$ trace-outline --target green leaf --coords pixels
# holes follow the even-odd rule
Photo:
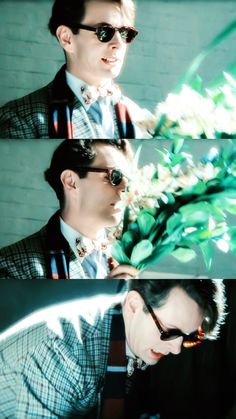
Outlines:
[[[229,85],[233,87],[235,90],[236,88],[236,79],[232,77],[229,73],[225,72],[223,72],[225,78]]]
[[[192,187],[193,194],[194,193],[199,195],[204,194],[205,190],[206,192],[207,187],[206,183],[204,181],[200,180]]]
[[[137,222],[133,221],[134,222],[130,222],[130,225],[129,223],[128,228],[129,230],[134,232],[138,234],[139,237],[139,228]]]
[[[194,250],[193,249],[185,248],[178,247],[178,248],[171,253],[171,255],[181,262],[182,262],[186,263],[190,261],[196,257],[196,254]]]
[[[133,245],[136,241],[137,240],[137,236],[134,231],[128,230],[123,235],[121,240],[122,242],[122,246],[127,256],[130,256],[132,249]]]
[[[138,167],[138,166],[140,155],[142,149],[142,145],[141,143],[138,147],[132,162],[132,167],[135,171]]]
[[[179,154],[182,150],[184,146],[185,142],[184,143],[184,139],[178,139],[174,140],[172,144],[172,148],[171,149],[173,154]]]
[[[199,246],[201,250],[206,267],[208,271],[210,270],[212,263],[212,256],[213,252],[212,247],[210,243],[210,242],[205,241],[205,242],[199,244]]]
[[[175,245],[173,244],[170,244],[166,245],[159,245],[155,247],[151,255],[142,261],[137,267],[139,269],[145,269],[151,265],[153,265],[157,262],[163,257],[168,254],[174,249]]]
[[[138,215],[137,221],[141,235],[141,238],[145,238],[149,235],[152,228],[155,224],[155,220],[154,217],[146,212],[143,212]]]
[[[207,228],[202,227],[200,228],[196,228],[198,229],[194,231],[186,234],[183,239],[183,243],[199,244],[201,242],[210,239],[212,236],[212,232]],[[185,240],[186,237],[186,242]]]
[[[201,203],[193,204],[189,204],[182,207],[179,210],[182,216],[182,222],[186,224],[186,226],[193,226],[197,224],[207,222],[209,218],[209,214],[208,207],[207,203],[203,202],[199,202]]]
[[[128,228],[130,220],[130,208],[128,207],[126,207],[124,212],[123,221],[123,226],[122,233],[126,231]]]
[[[171,160],[171,166],[172,168],[179,164],[183,163],[186,160],[183,155],[177,154],[179,155],[174,155]]]
[[[230,237],[230,250],[234,253],[236,254],[236,226],[234,226],[229,228],[228,233]]]
[[[212,238],[214,239],[222,237],[228,230],[228,227],[226,223],[224,222],[222,223],[217,224],[215,228],[213,229],[212,234]]]
[[[130,264],[130,260],[126,254],[125,252],[121,241],[117,240],[117,241],[113,243],[111,251],[112,253],[113,258],[120,264]]]
[[[202,78],[198,75],[196,75],[196,76],[191,84],[192,89],[193,89],[200,94],[201,94],[202,90]]]
[[[182,206],[179,210],[179,211],[182,215],[182,221],[186,226],[204,225],[204,223],[208,222],[209,218],[209,217],[213,217],[218,221],[223,221],[224,219],[224,214],[220,208],[218,208],[211,204],[203,201],[204,202],[198,202],[194,204],[189,204]]]
[[[167,224],[167,234],[169,235],[178,227],[179,227],[182,221],[182,215],[179,213],[175,213],[168,219]]]
[[[143,240],[138,243],[138,244],[134,246],[131,256],[130,260],[132,265],[136,267],[138,266],[140,262],[152,254],[153,247],[152,243],[148,240]]]

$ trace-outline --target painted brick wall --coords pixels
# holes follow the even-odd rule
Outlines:
[[[45,224],[45,220],[49,218],[57,208],[57,200],[54,193],[49,186],[44,180],[43,172],[49,165],[52,153],[58,143],[56,140],[46,141],[41,140],[36,143],[33,141],[9,141],[1,140],[0,145],[1,154],[0,167],[0,248],[4,245],[12,243],[38,230]]]
[[[140,32],[136,42],[131,46],[124,70],[120,78],[120,82],[125,93],[141,105],[153,110],[157,102],[164,99],[166,95],[175,85],[186,68],[194,57],[211,38],[236,16],[236,8],[235,1],[215,0],[196,1],[184,0],[180,1],[148,0],[136,0],[137,8],[137,27]],[[47,24],[52,4],[51,0],[34,0],[29,1],[17,0],[0,0],[0,104],[28,93],[48,83],[60,67],[64,59],[63,54],[55,39],[50,35],[47,29]],[[207,82],[217,74],[230,62],[235,58],[235,47],[236,35],[234,35],[209,58],[201,68],[201,74]]]

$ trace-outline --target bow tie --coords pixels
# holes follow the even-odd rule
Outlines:
[[[87,85],[83,85],[81,88],[81,93],[85,104],[89,105],[95,102],[100,98],[111,97],[117,100],[120,98],[121,94],[119,87],[115,84],[112,84],[108,87],[98,87]]]
[[[148,366],[142,359],[135,357],[137,358],[135,358],[128,356],[127,359],[128,359],[127,368],[127,374],[129,378],[133,373],[134,373],[135,369],[145,370]]]
[[[86,237],[80,237],[76,238],[76,246],[81,263],[84,259],[84,258],[91,254],[94,251],[100,251],[105,254],[108,249],[109,251],[108,244],[109,244],[107,239],[106,238],[102,238],[97,240],[92,240]]]

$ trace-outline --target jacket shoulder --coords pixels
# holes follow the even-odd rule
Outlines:
[[[0,249],[0,278],[5,278],[28,279],[39,277],[45,277],[46,273],[46,256],[47,252],[46,239],[46,227],[43,227],[41,230],[13,244]]]
[[[48,121],[49,107],[52,96],[52,91],[53,81],[46,86],[21,98],[9,102],[0,108],[0,138],[14,138],[19,139],[42,138],[48,138]]]
[[[1,108],[1,112],[8,111],[16,111],[20,114],[25,114],[29,113],[32,114],[32,112],[37,112],[38,107],[43,106],[47,106],[52,96],[52,90],[53,82],[50,82],[49,84],[33,92],[22,97],[8,102],[4,105]]]

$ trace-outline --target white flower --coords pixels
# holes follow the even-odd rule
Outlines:
[[[165,101],[158,104],[156,110],[157,123],[160,122],[162,116],[165,115],[166,119],[163,125],[160,129],[160,134],[164,134],[168,136],[168,133],[177,135],[184,138],[188,137],[193,138],[197,138],[204,136],[209,139],[217,138],[218,134],[224,133],[231,135],[236,134],[236,81],[230,77],[230,85],[226,83],[222,86],[214,90],[205,89],[205,95],[202,95],[186,85],[182,86],[181,90],[178,94],[170,93],[167,97]],[[223,94],[223,100],[219,103],[215,104],[214,99],[219,94]]]
[[[193,170],[193,174],[195,175],[200,179],[206,182],[216,177],[220,170],[220,168],[219,167],[215,167],[211,162],[208,162],[205,164],[200,163],[199,165],[192,169]]]

